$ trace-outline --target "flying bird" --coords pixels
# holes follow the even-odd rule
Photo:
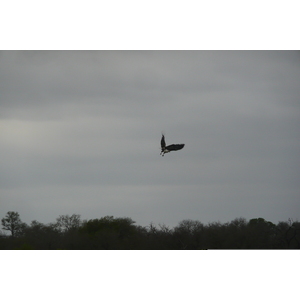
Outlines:
[[[164,156],[164,154],[169,152],[171,151],[175,151],[180,150],[186,145],[184,144],[173,144],[166,146],[165,139],[164,135],[162,133],[161,144],[161,151],[160,155]]]

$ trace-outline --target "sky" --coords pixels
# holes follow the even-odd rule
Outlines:
[[[34,220],[44,223],[54,222],[59,215],[79,214],[82,220],[100,218],[105,216],[128,217],[141,226],[164,224],[173,227],[186,218],[206,223],[219,221],[223,223],[241,217],[248,219],[261,217],[272,222],[300,220],[300,159],[300,52],[294,51],[0,51],[0,219],[9,211],[19,212],[22,221],[28,224]],[[160,140],[164,132],[167,144],[184,143],[184,149],[160,156]]]

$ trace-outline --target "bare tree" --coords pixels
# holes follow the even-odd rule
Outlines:
[[[11,232],[11,236],[14,237],[21,233],[22,231],[27,225],[21,221],[20,217],[18,212],[9,211],[4,218],[3,217],[1,221],[2,225],[2,229],[7,230]]]
[[[82,222],[80,219],[80,215],[74,214],[70,216],[68,215],[61,215],[55,220],[57,221],[56,224],[60,231],[65,232],[70,231],[68,230],[79,228]]]

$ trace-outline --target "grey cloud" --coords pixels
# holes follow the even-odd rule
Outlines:
[[[298,217],[299,205],[299,102],[300,87],[298,83],[300,73],[299,52],[289,51],[78,51],[1,51],[0,56],[0,147],[2,155],[0,180],[2,216],[9,210],[17,210],[25,221],[55,219],[59,214],[76,212],[87,218],[101,217],[106,214],[131,217],[140,224],[147,226],[151,221],[173,225],[185,218],[196,218],[201,221],[229,221],[236,217],[265,217],[275,222]],[[183,150],[160,157],[159,143],[162,130],[166,136],[167,143],[186,143]]]

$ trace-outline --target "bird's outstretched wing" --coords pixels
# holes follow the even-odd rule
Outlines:
[[[166,145],[164,135],[162,135],[161,142],[161,148],[164,149],[165,149]]]
[[[173,145],[169,145],[165,147],[167,149],[165,150],[172,151],[176,151],[181,149],[186,145],[184,144],[171,144]]]

